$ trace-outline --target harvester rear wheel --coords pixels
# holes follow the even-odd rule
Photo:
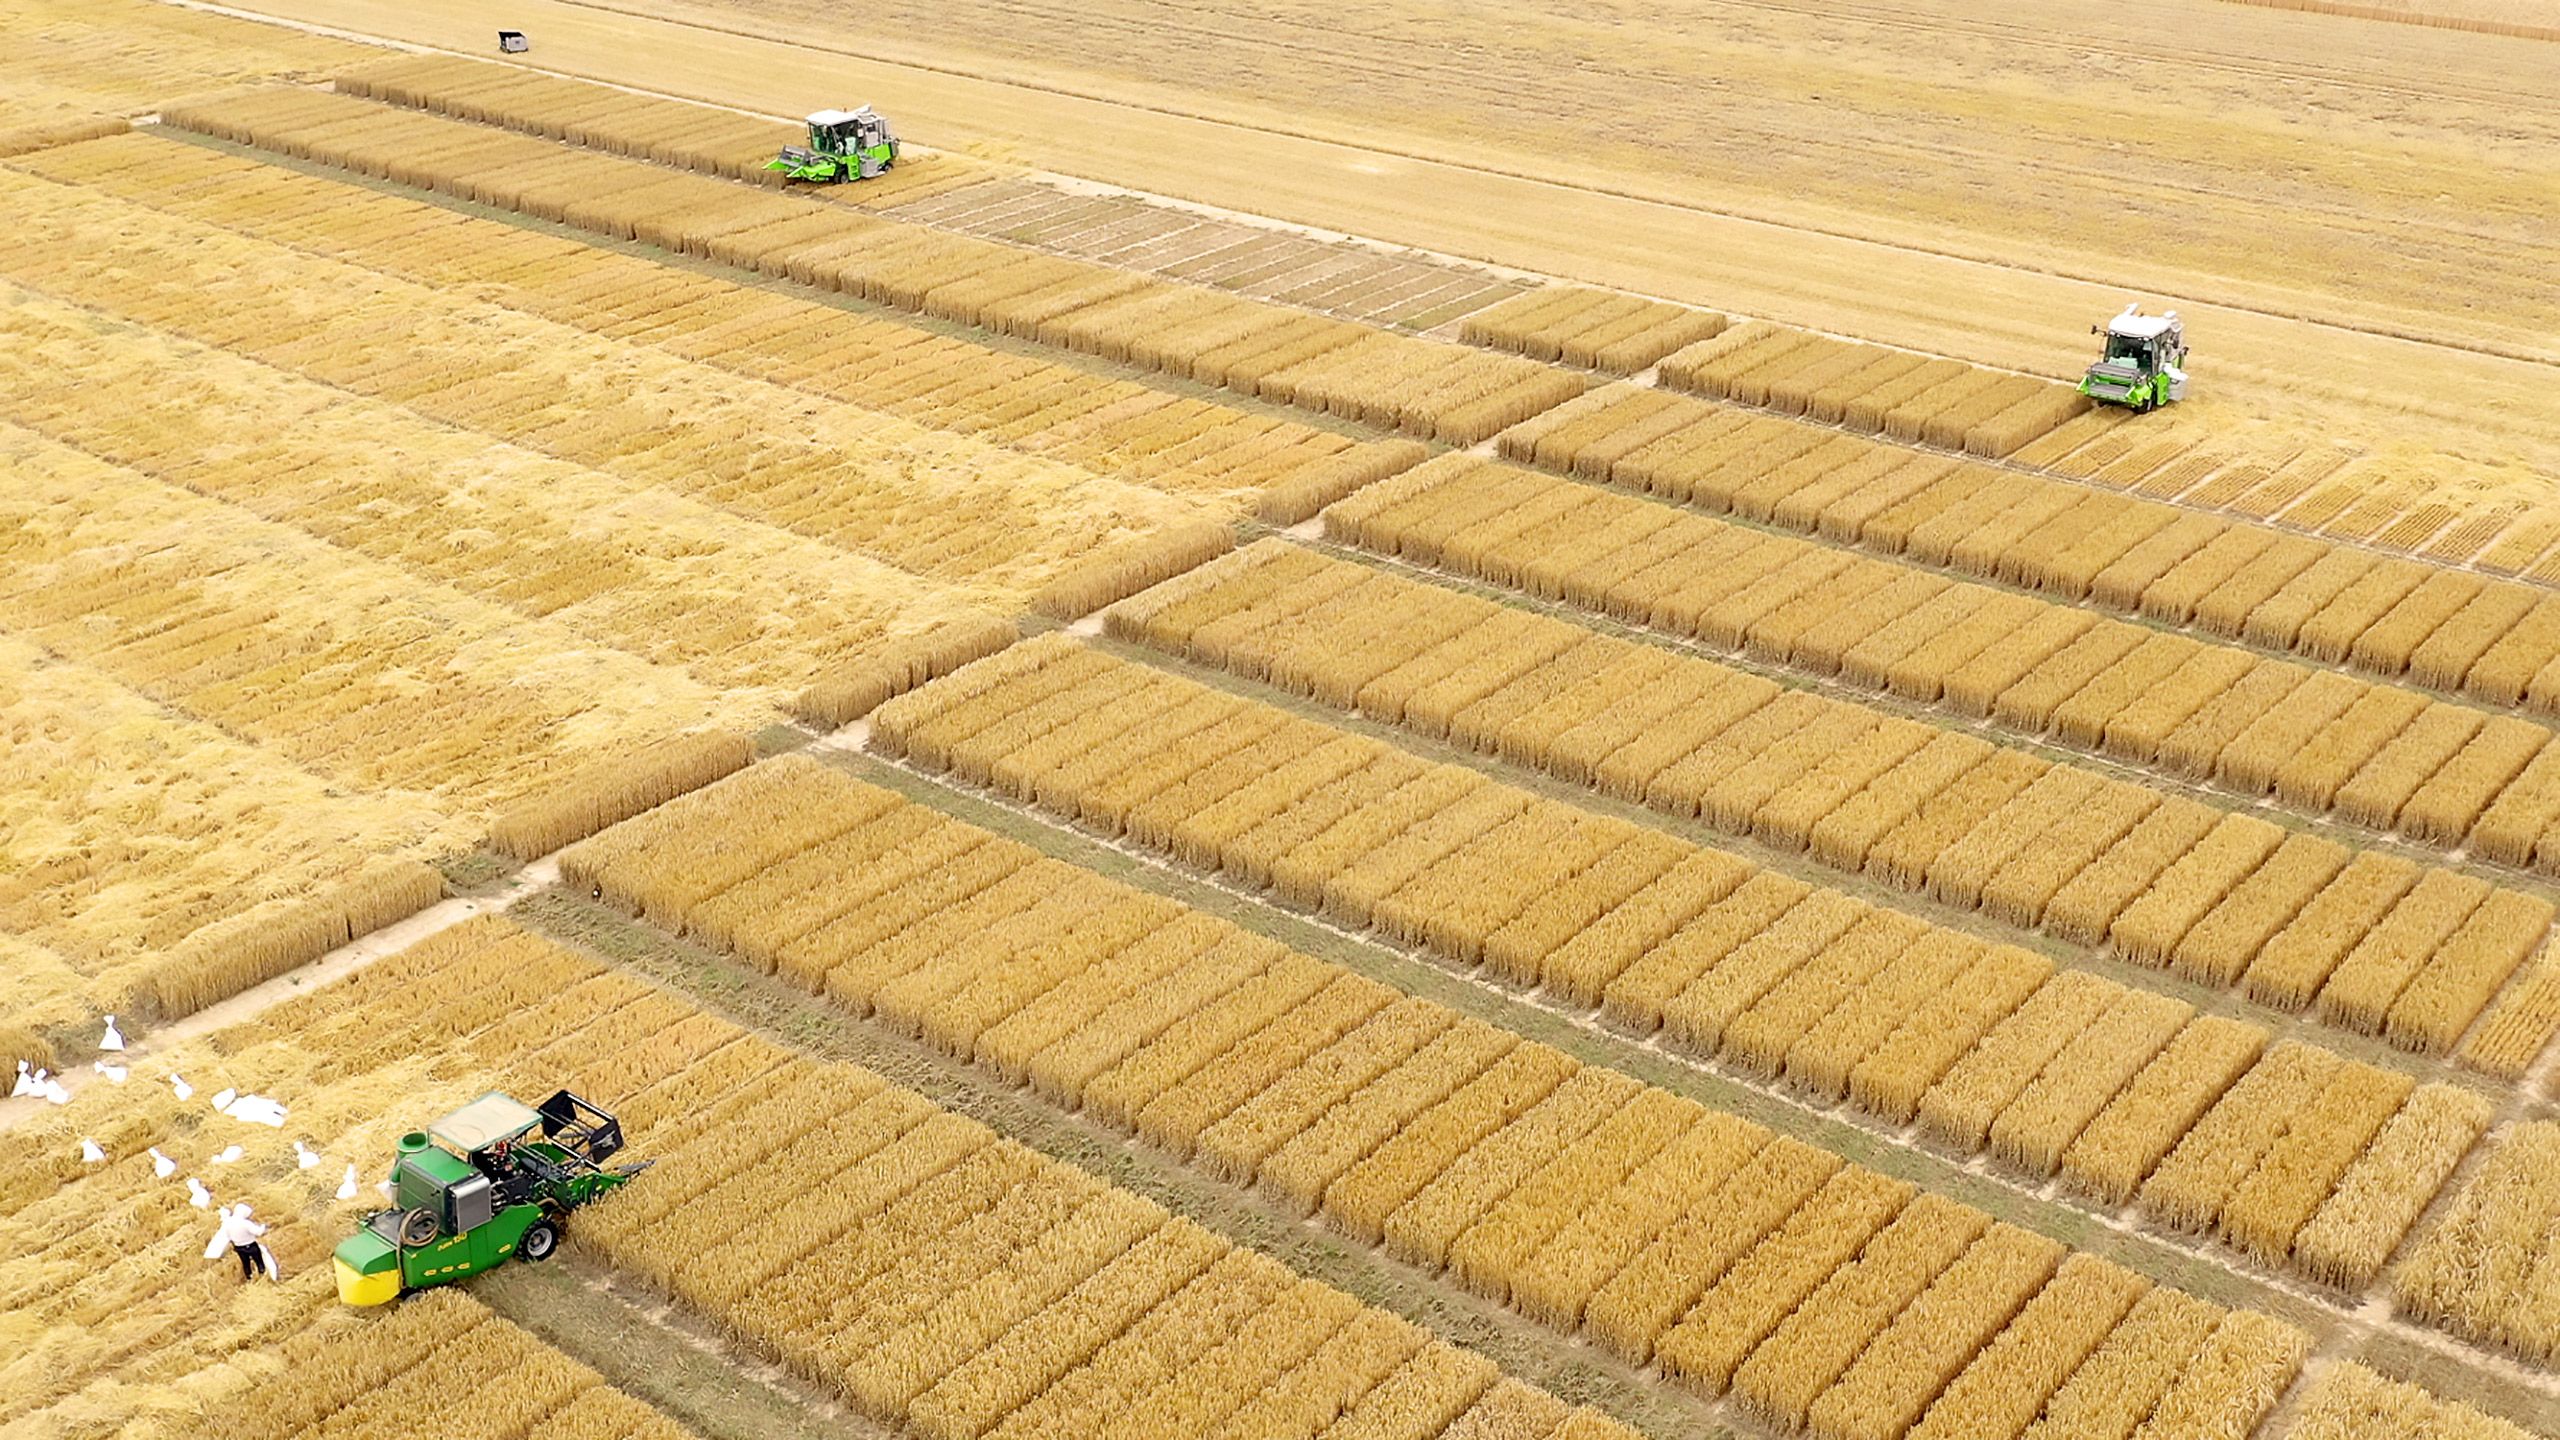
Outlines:
[[[552,1220],[538,1220],[526,1230],[519,1243],[517,1252],[520,1258],[538,1263],[549,1258],[556,1250],[559,1238],[558,1228]]]

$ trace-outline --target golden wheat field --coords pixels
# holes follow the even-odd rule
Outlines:
[[[904,5],[850,15],[793,0],[0,2],[0,1067],[0,1435],[31,1440],[1183,1440],[2531,1440],[2560,1424],[2560,411],[2548,399],[2560,31],[2517,4],[2184,0],[2138,20],[2099,7],[1429,6]],[[2194,339],[2187,398],[2143,414],[2083,394],[2084,330],[2137,297],[2179,307]],[[900,129],[884,174],[818,185],[766,169],[811,109],[869,101]]]

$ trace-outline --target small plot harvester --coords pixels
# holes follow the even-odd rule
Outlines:
[[[810,141],[807,147],[787,146],[764,168],[782,173],[790,179],[827,183],[872,179],[893,167],[899,157],[899,142],[889,123],[866,104],[854,110],[820,110],[806,117]]]
[[[2099,402],[2127,406],[2139,413],[2184,398],[2188,379],[2183,367],[2188,353],[2181,322],[2175,310],[2156,316],[2143,315],[2138,304],[2132,304],[2102,327],[2092,326],[2092,332],[2106,335],[2104,356],[2089,367],[2078,390]]]
[[[623,1185],[649,1162],[604,1167],[624,1142],[616,1118],[564,1089],[534,1108],[492,1091],[420,1131],[402,1136],[388,1182],[394,1207],[367,1215],[363,1228],[336,1247],[334,1261],[339,1297],[350,1305],[381,1305],[411,1290],[455,1282],[514,1258],[538,1262],[555,1253],[567,1213]]]

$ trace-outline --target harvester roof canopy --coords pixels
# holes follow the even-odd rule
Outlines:
[[[823,109],[812,113],[807,118],[806,123],[813,126],[831,126],[850,122],[859,118],[859,113],[833,109]]]
[[[2110,321],[2108,328],[2111,333],[2131,338],[2146,339],[2157,337],[2178,323],[2178,315],[2173,311],[2158,317],[2128,313],[2119,315]]]
[[[536,1110],[493,1090],[430,1125],[430,1134],[459,1152],[469,1154],[484,1150],[501,1140],[511,1140],[540,1125],[542,1117]]]

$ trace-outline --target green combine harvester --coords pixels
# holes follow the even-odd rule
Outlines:
[[[2187,354],[2182,323],[2174,310],[2159,316],[2143,316],[2138,304],[2132,304],[2102,327],[2092,326],[2092,332],[2106,335],[2104,356],[2089,367],[2078,390],[2099,402],[2129,407],[2139,413],[2185,398],[2187,376],[2183,368]]]
[[[535,1109],[492,1091],[428,1127],[402,1136],[389,1180],[394,1207],[367,1215],[363,1228],[337,1246],[334,1257],[339,1297],[352,1306],[388,1303],[405,1292],[461,1280],[513,1257],[539,1262],[556,1251],[567,1213],[623,1185],[649,1162],[603,1168],[624,1142],[616,1118],[563,1089]]]
[[[826,184],[875,178],[894,166],[899,156],[899,142],[887,121],[866,105],[852,111],[822,110],[807,116],[809,143],[807,147],[787,146],[764,168],[783,173],[787,178]]]

